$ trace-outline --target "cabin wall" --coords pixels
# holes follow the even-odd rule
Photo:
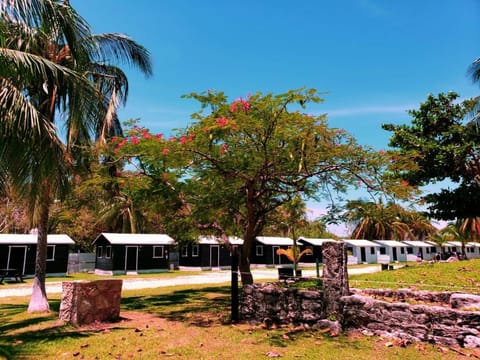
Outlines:
[[[0,245],[0,268],[16,268],[24,275],[35,275],[36,248],[37,248],[36,244],[22,244],[4,244]],[[49,244],[48,247],[54,250],[52,259],[47,259],[46,266],[46,274],[62,274],[67,272],[69,245],[65,244]]]
[[[96,241],[95,247],[96,256],[95,265],[95,269],[107,271],[111,271],[115,270],[113,263],[114,259],[118,259],[118,254],[115,253],[115,249],[118,253],[119,249],[115,246],[111,246],[109,242],[105,238],[101,238]],[[107,252],[107,247],[110,249]]]
[[[292,264],[284,255],[280,256],[276,254],[276,249],[281,248],[286,250],[289,246],[271,245],[266,245],[259,242],[255,241],[252,247],[250,257],[250,263],[260,265],[271,265],[271,266],[287,264]],[[263,255],[257,255],[257,246],[261,246],[263,250]]]
[[[46,274],[56,274],[67,273],[68,261],[69,247],[68,245],[56,244],[55,249],[54,260],[47,260],[46,267]]]
[[[358,264],[367,263],[377,263],[377,248],[373,246],[357,246],[346,243],[347,245],[347,253],[357,258]]]

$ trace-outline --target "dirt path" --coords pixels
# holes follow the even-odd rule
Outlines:
[[[228,270],[222,270],[218,271],[206,271],[196,275],[181,276],[162,278],[160,274],[158,278],[145,278],[141,279],[137,278],[127,279],[123,279],[123,290],[129,290],[162,287],[181,285],[198,284],[212,284],[229,282],[231,278],[231,272]],[[23,296],[27,296],[31,295],[31,284],[19,284],[16,286],[3,289],[0,284],[0,297]],[[270,280],[278,278],[278,273],[276,269],[258,269],[252,269],[253,278],[257,280]],[[379,264],[366,267],[348,269],[349,274],[353,274],[372,273],[380,270]],[[61,293],[62,289],[62,282],[47,282],[46,285],[47,294],[57,293]],[[303,276],[308,277],[312,277],[316,276],[316,270],[302,270]]]

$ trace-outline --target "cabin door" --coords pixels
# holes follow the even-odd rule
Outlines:
[[[131,271],[135,271],[135,273],[138,269],[138,247],[136,246],[126,246],[125,270],[126,272]]]
[[[220,254],[219,247],[218,245],[212,245],[210,248],[210,266],[213,267],[219,267],[219,258]]]
[[[27,250],[27,246],[10,246],[9,249],[8,259],[7,264],[7,268],[12,269],[16,269],[21,272],[21,275],[25,273],[26,256]]]
[[[360,249],[361,255],[361,261],[362,263],[366,263],[367,262],[366,255],[366,249],[365,247],[361,247]]]
[[[272,257],[272,261],[273,265],[277,265],[281,264],[281,259],[280,255],[277,254],[277,250],[280,249],[280,246],[272,246],[272,252],[273,250]]]
[[[393,261],[398,261],[397,250],[397,248],[395,247],[393,247],[392,250]]]

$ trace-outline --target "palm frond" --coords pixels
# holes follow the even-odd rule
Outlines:
[[[149,76],[153,73],[151,59],[148,50],[134,41],[129,37],[123,34],[113,33],[105,33],[103,34],[97,34],[87,39],[97,44],[95,57],[91,60],[97,60],[98,62],[113,63],[123,63],[131,66],[135,66],[147,76]]]

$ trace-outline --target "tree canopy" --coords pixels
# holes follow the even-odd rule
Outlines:
[[[469,121],[468,117],[474,107],[475,100],[458,101],[458,95],[453,92],[436,96],[429,95],[426,101],[420,105],[419,109],[408,111],[412,118],[411,125],[400,125],[384,124],[383,128],[393,133],[390,140],[390,146],[397,148],[402,155],[409,157],[413,160],[415,166],[405,170],[400,176],[414,186],[420,186],[447,180],[449,187],[427,195],[423,198],[428,205],[429,215],[437,219],[450,220],[480,216],[480,211],[477,205],[480,200],[479,184],[480,176],[479,129],[476,121]]]
[[[114,139],[110,153],[106,154],[112,163],[127,162],[137,171],[138,176],[144,175],[148,180],[148,189],[145,193],[158,204],[158,209],[168,222],[165,226],[175,226],[175,236],[182,238],[191,230],[218,232],[226,238],[226,233],[243,237],[244,243],[240,263],[242,279],[245,283],[251,282],[249,255],[253,241],[278,214],[279,208],[297,198],[317,198],[343,192],[360,182],[375,187],[380,155],[358,145],[352,137],[343,130],[328,127],[325,114],[315,115],[306,113],[307,105],[323,102],[315,89],[297,89],[279,95],[258,93],[229,101],[223,92],[210,91],[189,94],[186,98],[197,100],[201,110],[192,115],[192,124],[168,139],[161,134],[151,134],[148,130],[135,125],[128,133],[128,137]]]

